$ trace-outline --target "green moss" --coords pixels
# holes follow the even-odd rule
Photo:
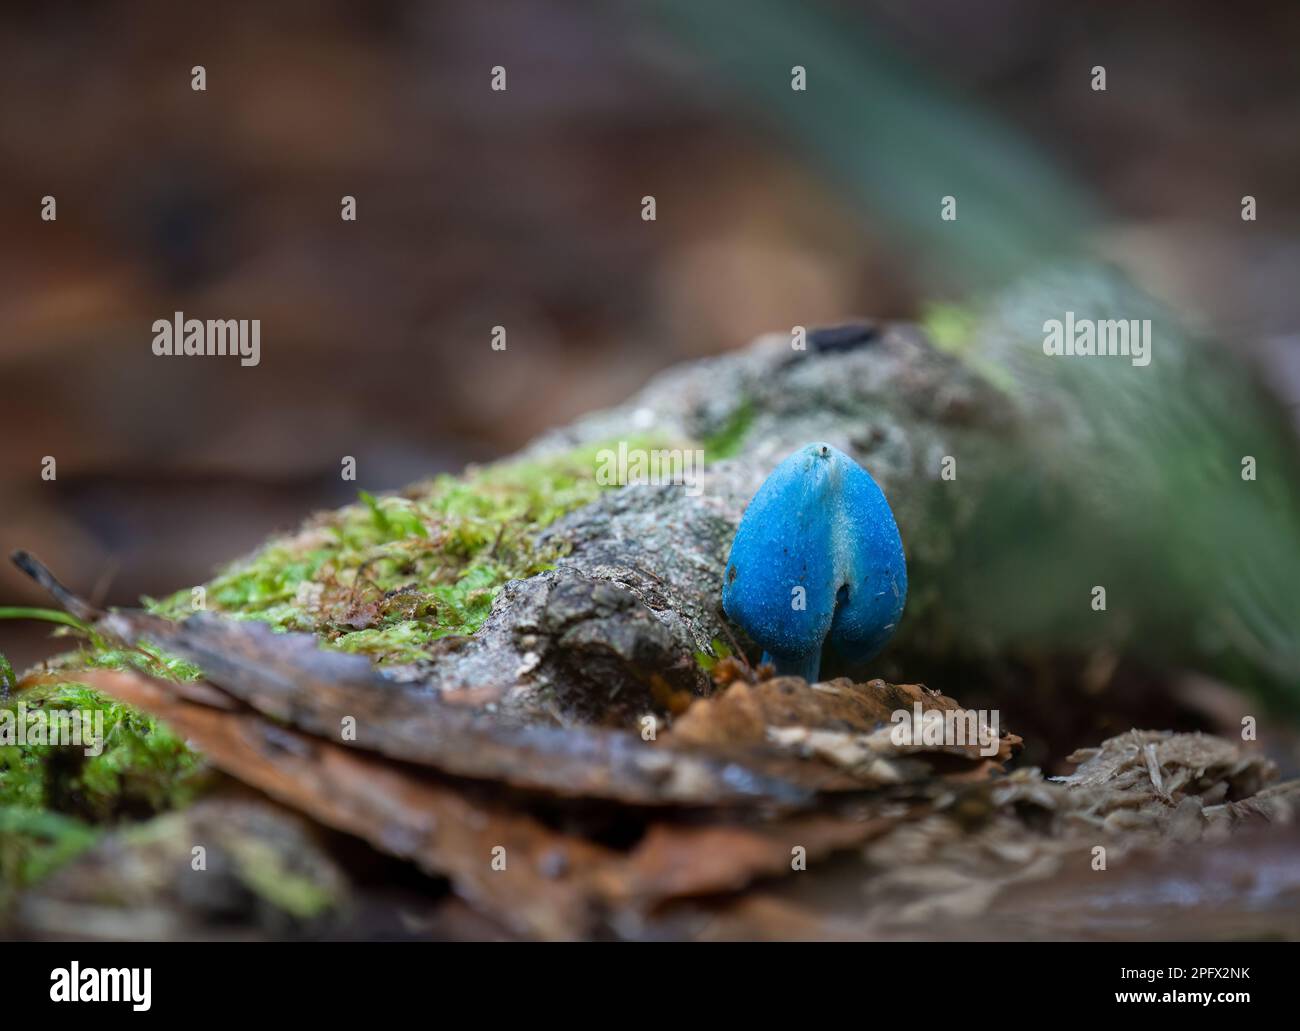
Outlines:
[[[711,642],[711,652],[706,652],[701,650],[694,653],[694,657],[698,666],[705,672],[710,674],[721,660],[731,657],[732,651],[728,644],[718,638],[714,638]]]
[[[0,702],[0,718],[13,731],[24,712],[65,710],[89,714],[92,728],[102,726],[101,752],[88,756],[85,745],[19,743],[15,733],[0,745],[0,896],[47,874],[94,842],[100,833],[94,826],[140,817],[187,804],[206,782],[207,770],[199,756],[156,720],[78,683],[38,685]],[[77,653],[101,666],[110,664],[107,654]]]
[[[192,682],[201,678],[202,674],[198,667],[182,659],[169,655],[157,647],[144,642],[134,647],[118,647],[100,639],[93,639],[79,651],[68,653],[47,663],[51,670],[72,672],[85,669],[131,670],[150,676],[180,682]]]
[[[984,318],[983,312],[971,305],[933,304],[925,311],[921,323],[928,336],[938,349],[962,360],[966,367],[977,372],[990,384],[999,390],[1012,395],[1018,392],[1014,377],[998,362],[989,358],[981,347],[978,330]]]
[[[36,882],[79,854],[97,841],[101,832],[80,820],[52,811],[0,804],[0,909],[7,905],[12,892],[21,887]]]
[[[732,457],[739,453],[756,418],[756,410],[752,401],[746,398],[736,407],[723,425],[713,434],[706,438],[703,444],[705,455],[708,461],[718,460]]]
[[[970,344],[978,319],[977,313],[970,307],[946,303],[937,303],[927,307],[922,316],[921,323],[930,339],[939,349],[954,355],[961,355]]]
[[[595,499],[602,488],[595,480],[597,446],[540,459],[509,461],[470,470],[462,477],[444,475],[381,498],[361,491],[359,503],[315,517],[294,535],[273,540],[252,556],[227,569],[205,587],[205,608],[265,622],[278,629],[313,632],[329,647],[368,655],[379,664],[408,663],[427,657],[431,645],[440,638],[474,633],[487,617],[497,592],[508,580],[531,576],[552,566],[560,551],[536,544],[537,533],[563,515]],[[194,592],[186,590],[150,605],[152,612],[181,619],[192,611]]]
[[[306,872],[293,869],[282,852],[268,843],[251,838],[241,838],[226,843],[226,847],[233,852],[242,879],[254,893],[279,909],[300,920],[309,920],[327,913],[339,904],[338,893],[328,885],[315,880]]]
[[[0,746],[0,805],[49,809],[101,823],[125,816],[147,815],[186,803],[201,784],[205,770],[198,756],[167,728],[146,715],[79,683],[62,683],[36,686],[0,703],[0,712],[9,711],[14,725],[25,708],[27,716],[36,711],[78,711],[89,716],[97,730],[102,719],[102,751],[88,755],[86,747],[64,744],[7,743]]]
[[[538,544],[538,533],[563,515],[593,501],[604,488],[594,478],[601,444],[542,459],[509,461],[423,482],[391,496],[375,497],[362,491],[356,504],[312,518],[298,533],[272,540],[249,558],[228,568],[203,588],[204,607],[240,618],[258,619],[278,629],[314,632],[328,646],[369,656],[378,663],[408,663],[425,659],[438,639],[472,633],[487,618],[497,592],[508,581],[549,569],[561,552]],[[0,899],[5,889],[31,883],[97,840],[99,827],[185,805],[205,785],[205,769],[200,758],[163,725],[78,683],[30,688],[3,704],[88,709],[103,714],[106,747],[100,756],[85,756],[79,747],[29,745],[0,747]],[[67,624],[58,631],[82,635],[81,647],[49,662],[46,667],[74,682],[78,669],[121,669],[177,681],[198,680],[200,670],[153,647],[118,647],[60,612],[38,616]],[[280,869],[249,857],[249,874],[282,909],[311,916],[329,901],[312,882],[288,879]],[[185,590],[160,601],[145,601],[151,612],[182,619],[193,612],[195,591]],[[732,422],[707,458],[737,445],[753,414]],[[687,442],[646,438],[628,442],[633,448],[683,447]],[[13,617],[31,618],[35,610],[11,611]],[[0,662],[0,683],[9,671]]]

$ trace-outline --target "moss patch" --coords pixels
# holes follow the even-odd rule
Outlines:
[[[953,355],[962,355],[968,348],[979,320],[977,312],[972,307],[947,303],[936,303],[927,307],[922,315],[921,324],[930,340],[941,350]]]
[[[705,673],[711,674],[720,662],[731,657],[732,653],[730,646],[719,638],[714,638],[710,643],[712,652],[696,651],[694,657],[697,664]]]
[[[182,659],[170,655],[145,642],[130,648],[117,646],[92,635],[81,649],[51,659],[44,665],[51,671],[73,674],[77,671],[90,669],[131,670],[153,677],[179,682],[192,682],[201,678],[202,674],[198,667]]]
[[[123,817],[150,815],[186,802],[201,782],[204,768],[197,755],[169,730],[151,718],[82,684],[62,683],[34,687],[10,698],[0,706],[16,722],[25,710],[29,724],[34,713],[64,710],[89,714],[97,729],[102,719],[102,751],[89,756],[85,747],[65,744],[13,743],[0,745],[0,804],[53,810],[95,822],[107,822]]]
[[[528,577],[551,567],[561,551],[535,544],[537,533],[563,515],[595,499],[603,488],[595,481],[597,446],[540,459],[511,461],[469,470],[463,477],[444,475],[378,499],[362,491],[359,503],[315,517],[293,535],[272,540],[252,556],[232,566],[204,587],[203,604],[207,609],[265,622],[278,629],[311,632],[332,648],[367,655],[378,664],[411,663],[428,657],[431,645],[440,638],[474,633],[488,616],[496,594],[508,580]],[[195,594],[187,590],[149,605],[154,613],[180,619],[193,611]],[[636,442],[636,446],[663,446],[663,442]]]
[[[101,832],[82,821],[56,812],[10,805],[0,805],[0,910],[7,905],[13,892],[44,877],[95,843]]]
[[[207,769],[199,756],[158,721],[76,682],[36,686],[0,702],[0,719],[13,735],[0,745],[0,902],[8,890],[38,880],[97,840],[100,826],[144,816],[187,804],[207,781]],[[88,713],[95,728],[102,719],[102,752],[90,756],[83,745],[19,742],[13,729],[23,717],[31,728],[31,713],[60,711]],[[110,661],[105,654],[79,653],[100,666]]]
[[[247,837],[229,841],[226,846],[234,855],[243,880],[255,894],[296,919],[305,921],[320,917],[340,904],[337,887],[321,883],[306,872],[293,868],[285,855],[271,844]]]
[[[703,444],[706,460],[711,461],[733,457],[740,452],[756,418],[756,409],[752,401],[746,397],[733,411],[719,429],[704,440]]]
[[[596,482],[597,454],[605,444],[538,459],[509,461],[474,469],[459,477],[443,475],[382,498],[361,492],[358,503],[312,518],[296,533],[272,540],[201,588],[205,609],[266,622],[277,629],[313,632],[328,646],[369,656],[377,663],[408,663],[427,659],[434,641],[475,632],[488,615],[497,592],[508,581],[549,569],[562,552],[536,544],[537,534],[561,516],[594,500],[604,488]],[[163,725],[78,683],[31,688],[4,701],[6,707],[89,709],[103,714],[105,746],[100,756],[85,756],[80,748],[29,744],[0,747],[0,894],[35,881],[95,842],[104,826],[186,805],[206,782],[203,761]],[[69,624],[58,632],[83,636],[82,646],[45,664],[74,682],[78,669],[128,669],[176,681],[199,679],[199,669],[152,647],[120,648],[60,612],[38,617]],[[323,903],[315,890],[287,881],[272,868],[260,879],[279,891],[278,904],[296,914],[314,913]],[[153,613],[180,620],[193,613],[196,588],[146,604]],[[646,438],[628,441],[629,447],[683,447],[685,442]],[[12,617],[32,618],[36,610],[12,610]],[[0,683],[12,675],[0,660]]]

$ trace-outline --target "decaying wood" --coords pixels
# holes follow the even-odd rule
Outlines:
[[[861,844],[896,823],[904,810],[895,799],[824,802],[808,816],[781,816],[788,807],[765,804],[737,814],[734,804],[692,816],[677,810],[664,819],[647,821],[633,847],[617,852],[580,834],[556,830],[529,815],[521,799],[495,782],[464,781],[320,739],[268,719],[248,708],[205,705],[206,693],[133,673],[85,670],[77,679],[159,717],[202,750],[217,767],[329,826],[360,836],[379,849],[412,861],[428,872],[449,877],[461,895],[515,933],[541,937],[578,937],[649,911],[669,899],[740,890],[758,878],[778,876],[791,869],[792,848],[798,847],[812,861]],[[780,695],[812,713],[819,703],[800,680],[782,687]],[[638,742],[645,751],[677,762],[672,746]],[[600,824],[602,813],[570,812],[570,822]],[[495,847],[505,848],[506,870],[494,869],[491,862]],[[611,801],[597,794],[583,805]],[[567,790],[554,804],[573,797]]]
[[[78,678],[162,719],[202,750],[215,765],[291,807],[299,809],[325,824],[360,836],[382,851],[413,861],[428,872],[452,877],[460,893],[518,932],[547,937],[568,937],[584,926],[583,911],[587,897],[581,882],[608,854],[599,846],[548,828],[521,810],[477,799],[398,765],[282,727],[249,712],[231,714],[179,698],[166,683],[126,672],[91,671]],[[506,848],[507,871],[493,871],[490,860],[494,847]]]
[[[1160,785],[1128,776],[1133,761],[1090,766],[1079,784],[1046,781],[1033,770],[976,781],[935,771],[911,781],[864,783],[857,793],[827,792],[802,816],[757,803],[750,807],[644,809],[630,845],[605,844],[609,799],[526,798],[498,783],[469,780],[359,752],[276,723],[247,708],[237,711],[206,705],[168,683],[133,674],[91,670],[78,678],[159,716],[199,746],[217,766],[279,801],[450,880],[458,894],[497,925],[526,937],[573,938],[590,936],[821,937],[996,936],[998,927],[1033,933],[1035,916],[1018,902],[1029,885],[1065,883],[1088,868],[1093,844],[1105,843],[1115,869],[1124,870],[1127,855],[1140,856],[1188,837],[1189,804],[1199,815],[1202,795],[1213,802],[1191,826],[1213,846],[1229,823],[1286,821],[1293,813],[1294,787],[1265,793],[1263,802],[1221,800],[1238,787],[1269,779],[1270,765],[1205,736],[1159,737],[1165,747]],[[753,685],[770,700],[786,700],[776,713],[789,730],[794,712],[823,714],[821,692],[798,681]],[[1086,911],[1090,884],[1081,875],[1068,900],[1053,889],[1036,888],[1044,906]],[[1114,740],[1097,755],[1142,754],[1141,742]],[[832,685],[832,708],[865,703],[843,697],[848,685]],[[505,847],[506,869],[491,868],[495,847]],[[1091,934],[1080,924],[1068,933]],[[1161,787],[1175,783],[1176,798]],[[899,754],[892,761],[922,761]]]
[[[485,922],[429,923],[443,934],[454,924],[533,938],[660,937],[866,938],[871,937],[1123,936],[1123,926],[1105,922],[1105,908],[1133,885],[1153,894],[1211,870],[1244,830],[1294,821],[1297,785],[1269,785],[1277,769],[1245,745],[1209,736],[1131,731],[1076,754],[1077,773],[1054,781],[1031,769],[1003,771],[1020,740],[1005,733],[980,746],[968,741],[928,745],[892,734],[895,714],[914,711],[964,716],[958,701],[918,685],[746,677],[694,702],[652,740],[612,728],[525,722],[518,714],[454,704],[412,683],[387,679],[362,660],[321,650],[309,636],[274,634],[257,624],[201,614],[175,624],[139,612],[85,613],[98,632],[128,643],[151,642],[204,668],[206,681],[182,685],[126,672],[79,671],[70,676],[160,717],[228,774],[294,810],[443,879]],[[1269,928],[1296,935],[1295,837],[1263,839],[1279,872],[1254,885],[1277,904]],[[76,881],[75,863],[66,878],[42,889],[24,910],[38,934],[67,911],[57,891]],[[1240,884],[1220,900],[1221,927],[1264,927],[1239,913],[1249,895]],[[1155,904],[1131,907],[1135,919],[1167,919],[1172,933],[1188,926],[1180,914]],[[356,741],[340,733],[347,717],[355,721]],[[1093,866],[1099,847],[1107,857],[1104,871]],[[1203,859],[1187,863],[1190,845]]]
[[[789,755],[803,744],[745,737],[728,730],[729,739],[693,740],[711,717],[702,713],[656,747],[648,747],[640,735],[608,728],[527,723],[514,716],[447,703],[420,684],[388,679],[363,657],[324,650],[311,635],[276,633],[261,624],[200,612],[178,623],[131,609],[100,613],[68,591],[32,556],[23,555],[19,563],[102,634],[131,646],[147,642],[200,666],[211,685],[260,713],[327,740],[450,773],[577,797],[604,798],[631,804],[721,805],[757,801],[793,807],[809,804],[817,790],[853,789],[872,776],[903,777],[902,768],[846,771],[841,764],[790,762]],[[791,725],[829,731],[842,726],[865,733],[898,708],[957,710],[954,700],[915,687],[893,688],[879,680],[864,688],[824,686],[811,695],[802,681],[775,681],[753,690],[787,707],[798,701],[805,711],[793,711]],[[1005,760],[1017,739],[1007,738],[999,747],[998,759]],[[980,764],[978,752],[958,749],[967,758]],[[725,699],[715,711],[728,719]]]
[[[18,899],[18,918],[28,933],[63,940],[86,938],[110,940],[256,940],[271,937],[300,939],[338,932],[341,916],[353,916],[353,898],[347,875],[330,854],[318,824],[243,790],[226,789],[185,808],[110,834],[71,864],[57,871]],[[194,849],[202,849],[202,876],[196,876]]]

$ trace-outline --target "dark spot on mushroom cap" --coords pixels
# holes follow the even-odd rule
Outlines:
[[[737,577],[737,570],[734,565],[729,568],[728,573],[728,582],[734,582]]]

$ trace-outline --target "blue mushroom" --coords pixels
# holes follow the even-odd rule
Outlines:
[[[733,541],[726,568],[722,597],[725,614],[765,650],[764,661],[773,663],[779,674],[802,676],[810,682],[818,679],[824,644],[842,663],[860,664],[876,654],[892,634],[903,611],[907,589],[906,565],[901,538],[888,502],[872,477],[844,453],[826,443],[813,443],[790,455],[764,482],[747,507]]]

